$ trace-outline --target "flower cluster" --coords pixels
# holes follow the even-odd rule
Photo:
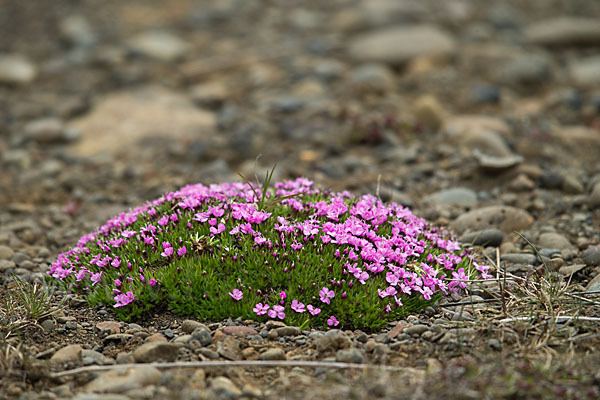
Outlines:
[[[474,274],[487,278],[488,267],[477,264],[471,255],[443,232],[415,216],[406,208],[394,203],[385,204],[373,196],[354,197],[348,193],[320,192],[310,180],[300,179],[276,183],[267,195],[275,201],[270,209],[259,209],[255,193],[247,184],[191,185],[109,220],[95,232],[82,237],[76,247],[59,256],[47,274],[61,280],[73,290],[86,293],[91,304],[111,304],[121,319],[131,319],[164,302],[174,311],[207,319],[241,316],[254,319],[271,318],[306,326],[315,326],[376,328],[390,320],[421,309],[441,295],[460,290]]]

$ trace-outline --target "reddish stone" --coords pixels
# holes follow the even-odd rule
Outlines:
[[[396,337],[400,334],[401,334],[405,326],[402,324],[398,324],[388,333],[388,337],[391,339],[393,339]]]
[[[239,336],[250,336],[258,334],[258,333],[254,328],[246,326],[241,325],[237,326],[227,326],[222,329],[225,334]]]
[[[98,331],[110,330],[111,335],[112,334],[116,334],[120,333],[121,323],[120,323],[116,321],[102,321],[104,322],[97,323],[95,326]]]

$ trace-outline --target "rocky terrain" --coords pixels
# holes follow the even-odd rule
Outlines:
[[[372,194],[410,207],[415,214],[455,232],[465,244],[472,243],[500,279],[471,285],[468,291],[377,332],[302,330],[279,323],[236,320],[197,322],[159,311],[135,323],[116,322],[110,309],[88,307],[83,299],[57,291],[50,302],[59,308],[50,316],[29,323],[0,342],[0,398],[29,399],[115,399],[176,398],[194,399],[415,398],[598,398],[600,394],[600,298],[600,3],[593,0],[478,1],[346,0],[317,1],[251,0],[195,1],[189,0],[56,2],[4,0],[0,7],[0,297],[3,322],[15,308],[16,277],[32,284],[44,284],[47,270],[58,254],[112,216],[191,182],[218,183],[262,173],[277,162],[276,179],[304,176],[324,187]],[[256,363],[237,367],[222,365],[226,361]]]

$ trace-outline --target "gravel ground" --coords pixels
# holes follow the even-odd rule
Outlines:
[[[502,292],[502,282],[473,284],[463,296],[455,296],[378,332],[302,330],[279,323],[232,320],[201,323],[158,311],[135,324],[116,322],[110,309],[89,307],[82,299],[57,292],[52,302],[64,301],[58,312],[0,343],[1,398],[30,399],[117,399],[174,398],[197,399],[412,398],[597,398],[600,394],[600,326],[600,162],[600,3],[592,0],[478,1],[342,0],[323,1],[192,0],[54,2],[5,0],[0,8],[0,300],[9,299],[15,288],[14,274],[27,282],[44,283],[46,270],[59,253],[112,216],[190,182],[217,183],[261,173],[277,162],[276,179],[306,176],[325,188],[375,194],[410,207],[415,214],[455,232],[462,242],[477,244],[479,254],[516,282],[500,306],[489,294]],[[556,276],[570,281],[563,292],[582,300],[577,309],[561,301],[518,302],[510,293],[540,299]],[[233,367],[207,363],[227,361],[291,362],[288,366],[263,365]],[[515,232],[519,232],[539,249],[538,254]],[[79,367],[102,367],[106,370],[70,371]],[[313,366],[315,361],[343,363]],[[205,362],[204,368],[182,362]]]

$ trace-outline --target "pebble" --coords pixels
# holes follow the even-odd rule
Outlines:
[[[537,242],[538,248],[558,249],[559,251],[565,249],[570,249],[574,248],[574,247],[567,238],[562,235],[558,233],[549,232],[541,234]]]
[[[595,266],[600,265],[600,245],[595,245],[597,246],[592,246],[588,248],[581,254],[581,258],[587,266]]]
[[[392,27],[360,34],[351,40],[349,46],[349,53],[355,60],[363,62],[380,62],[394,65],[403,64],[418,57],[427,56],[445,56],[452,55],[456,50],[456,44],[454,39],[449,33],[445,32],[434,26],[423,24],[424,25]]]
[[[366,357],[362,350],[355,348],[350,348],[348,349],[341,349],[337,351],[336,356],[336,362],[363,364],[361,363],[365,363]]]
[[[499,104],[501,97],[501,93],[499,87],[491,85],[476,85],[471,89],[469,97],[471,102],[475,104]]]
[[[600,207],[600,182],[594,185],[588,198],[588,204],[592,207],[596,208]]]
[[[428,330],[428,326],[423,324],[416,324],[414,325],[408,326],[404,328],[403,333],[408,335],[415,336],[421,335],[424,332]]]
[[[239,336],[252,336],[258,334],[257,330],[251,327],[242,325],[235,325],[231,326],[227,326],[222,329],[225,334]]]
[[[83,347],[77,343],[72,345],[68,345],[62,348],[52,355],[50,359],[50,363],[55,364],[62,364],[81,361]]]
[[[277,334],[277,337],[296,336],[301,335],[302,333],[300,328],[291,326],[288,326],[284,327],[277,328],[273,331]]]
[[[259,359],[262,360],[286,360],[286,355],[285,353],[282,349],[278,348],[270,348],[264,352],[259,355]]]
[[[577,60],[571,63],[569,67],[569,71],[572,79],[575,84],[584,87],[596,86],[596,85],[600,84],[600,56],[593,56],[591,57]]]
[[[224,400],[234,400],[238,398],[242,395],[242,392],[230,379],[223,376],[219,376],[214,378],[210,381],[210,389],[214,394],[218,398]]]
[[[586,287],[586,291],[589,292],[593,292],[600,291],[600,274],[597,274],[588,284]]]
[[[497,68],[493,73],[495,79],[504,84],[517,86],[520,85],[535,85],[545,83],[551,78],[551,70],[549,58],[541,54],[529,53],[527,54],[521,54],[510,58],[504,62],[499,64]]]
[[[211,344],[212,344],[212,336],[210,331],[207,327],[203,325],[202,327],[195,328],[192,333],[191,336],[191,340],[196,340],[203,346],[207,346]]]
[[[578,17],[565,17],[560,17],[543,20],[535,23],[527,27],[524,33],[526,40],[533,44],[551,46],[578,45],[595,45],[600,44],[600,26],[596,18]]]
[[[90,47],[96,43],[97,39],[88,20],[84,17],[80,15],[71,15],[64,18],[60,21],[59,28],[60,33],[63,39],[74,45],[84,47]]]
[[[518,208],[507,206],[490,206],[471,211],[461,215],[449,225],[459,233],[463,233],[468,230],[479,230],[491,228],[498,229],[505,233],[511,233],[515,231],[521,231],[529,227],[533,222],[533,217],[524,210]]]
[[[429,95],[425,95],[418,98],[415,102],[413,109],[414,118],[419,125],[421,129],[423,129],[427,132],[431,132],[436,133],[442,125],[446,115],[445,110],[436,97]]]
[[[466,208],[471,208],[477,206],[477,195],[472,189],[456,187],[458,188],[444,189],[423,197],[423,203],[432,206],[439,206],[454,205]]]
[[[239,340],[235,339],[235,337],[231,336],[225,336],[217,345],[217,351],[220,356],[229,360],[240,360],[241,356],[240,351],[241,351],[240,344]]]
[[[182,39],[170,33],[163,31],[149,31],[140,34],[132,38],[128,43],[131,50],[135,53],[151,58],[162,61],[171,61],[182,57],[188,51],[189,45]]]
[[[190,334],[196,329],[201,328],[205,330],[210,331],[206,325],[194,320],[189,320],[189,319],[183,321],[180,328],[182,332],[189,334]]]
[[[29,61],[24,56],[17,54],[0,54],[0,83],[11,84],[27,84],[32,82],[35,78],[37,74],[37,67]]]
[[[343,332],[339,330],[334,329],[328,331],[323,335],[317,338],[316,344],[317,350],[321,353],[332,351],[336,351],[339,349],[343,349],[352,347],[352,343],[349,337]]]
[[[119,369],[105,372],[85,386],[85,392],[106,393],[122,393],[146,387],[150,385],[158,385],[162,377],[162,373],[157,368],[150,366],[141,366],[143,367],[129,368],[124,373]]]
[[[9,260],[13,257],[14,253],[14,252],[10,247],[2,245],[0,245],[0,260]]]
[[[503,232],[497,229],[486,229],[467,233],[461,236],[460,241],[464,244],[469,244],[477,246],[486,246],[499,247],[502,243],[504,236]]]
[[[93,350],[83,349],[81,353],[82,361],[82,365],[110,365],[115,364],[115,360],[109,357],[104,356],[102,353]]]
[[[177,359],[179,351],[179,346],[173,343],[155,342],[148,342],[150,343],[145,343],[138,347],[133,353],[136,362],[143,363],[149,363],[159,361],[165,361],[169,362],[174,361]]]
[[[100,322],[95,325],[96,330],[101,331],[99,332],[107,331],[111,333],[109,334],[116,334],[120,333],[121,325],[123,325],[119,322],[115,321],[102,321],[104,322]]]
[[[359,66],[351,72],[349,79],[349,84],[353,91],[357,93],[379,92],[384,93],[394,86],[394,74],[388,67],[382,64],[374,63],[367,63]]]

